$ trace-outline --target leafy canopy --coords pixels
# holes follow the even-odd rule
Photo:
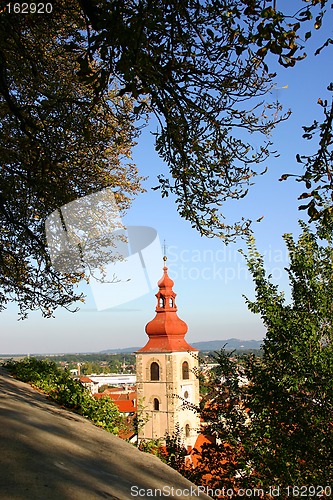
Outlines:
[[[307,40],[326,23],[332,23],[332,11],[328,0],[297,1],[292,3],[264,0],[146,1],[109,1],[101,4],[95,0],[81,0],[80,4],[91,28],[89,43],[81,59],[81,66],[96,82],[95,87],[100,93],[115,76],[120,81],[120,94],[127,93],[138,99],[137,113],[147,109],[155,114],[159,122],[159,129],[156,134],[156,149],[169,168],[169,174],[159,174],[159,188],[163,196],[174,193],[179,209],[179,213],[204,235],[219,235],[228,241],[248,230],[250,222],[246,218],[233,222],[226,221],[221,208],[227,200],[238,199],[245,196],[254,176],[261,172],[259,165],[271,152],[269,135],[276,122],[281,120],[280,105],[267,99],[267,93],[274,84],[274,74],[270,69],[276,59],[283,67],[292,67],[307,55],[302,51]],[[307,171],[307,177],[322,179],[328,173],[316,165]],[[253,148],[253,132],[262,137],[262,144],[257,149]],[[98,72],[91,73],[91,61],[102,61]],[[333,42],[329,37],[317,50],[318,54]],[[140,101],[148,95],[149,103]],[[321,144],[323,151],[328,146]],[[324,190],[331,189],[326,184]]]
[[[266,492],[264,498],[269,498],[269,488],[273,485],[280,486],[281,492],[294,485],[314,485],[331,486],[333,478],[332,455],[333,431],[333,309],[332,305],[333,289],[332,267],[333,259],[332,218],[329,226],[318,225],[314,232],[305,224],[301,223],[302,231],[297,241],[289,234],[284,236],[290,258],[290,264],[287,270],[291,292],[290,302],[266,274],[263,257],[257,251],[253,239],[249,240],[249,250],[246,260],[255,285],[255,300],[246,300],[250,310],[260,315],[267,329],[266,337],[263,342],[263,357],[230,358],[225,352],[217,353],[216,358],[217,368],[211,375],[208,392],[203,403],[202,415],[205,421],[204,432],[216,440],[204,445],[197,467],[192,470],[192,480],[205,481],[210,487],[261,488]],[[313,498],[321,492],[308,490],[309,497]]]
[[[298,1],[295,14],[280,11],[276,1],[252,0],[176,0],[172,1],[154,0],[109,0],[101,3],[95,0],[56,0],[51,14],[16,14],[3,7],[0,18],[0,144],[2,176],[0,182],[0,257],[1,309],[11,300],[18,300],[23,318],[29,309],[38,309],[49,316],[57,306],[67,307],[77,299],[73,285],[81,279],[81,273],[59,273],[52,268],[45,241],[44,224],[46,217],[56,209],[80,197],[111,187],[122,210],[127,208],[131,199],[140,189],[140,179],[129,157],[135,140],[147,117],[153,113],[160,124],[156,133],[156,149],[168,167],[170,173],[160,173],[158,186],[163,196],[174,193],[180,214],[205,236],[219,235],[227,242],[248,231],[250,223],[245,217],[231,223],[224,218],[223,203],[244,197],[254,177],[263,171],[261,164],[271,152],[270,133],[275,125],[287,116],[281,115],[279,103],[270,102],[266,95],[274,85],[274,75],[268,65],[275,57],[282,66],[291,67],[304,56],[302,46],[330,15],[328,0]],[[331,137],[329,103],[326,118],[320,148],[324,155],[319,163],[310,158],[304,179],[308,183],[329,179],[311,192],[313,214],[320,190],[330,192]],[[262,138],[260,147],[253,149],[253,133]],[[333,43],[329,37],[319,50]]]
[[[60,274],[52,268],[46,242],[44,225],[47,216],[62,205],[106,187],[112,187],[119,209],[129,207],[131,197],[140,190],[140,179],[130,157],[137,132],[133,123],[133,102],[128,96],[119,96],[116,87],[110,88],[97,100],[94,89],[86,82],[80,82],[77,53],[69,48],[70,43],[84,43],[85,37],[82,17],[72,3],[58,2],[51,15],[14,15],[3,12],[0,17],[0,151],[2,172],[0,182],[0,284],[0,309],[10,300],[17,299],[23,318],[30,309],[39,309],[47,316],[58,306],[66,307],[78,298],[73,287],[82,277],[81,273]]]
[[[47,394],[53,401],[89,419],[96,425],[116,435],[122,430],[126,429],[126,424],[125,420],[120,413],[115,403],[107,396],[97,399],[93,397],[88,389],[82,385],[80,381],[73,378],[69,371],[58,368],[54,362],[32,358],[26,358],[19,361],[9,360],[5,365],[8,370],[18,379],[28,383]]]

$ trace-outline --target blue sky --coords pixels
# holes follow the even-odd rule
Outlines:
[[[240,242],[225,247],[221,240],[201,237],[188,223],[180,218],[172,198],[161,198],[158,192],[150,189],[157,184],[156,176],[166,168],[153,150],[152,124],[143,133],[134,152],[134,157],[141,174],[148,177],[145,185],[147,192],[138,196],[123,221],[127,225],[152,227],[156,230],[162,243],[166,239],[169,273],[175,283],[174,290],[177,294],[178,315],[189,325],[188,342],[225,339],[232,337],[243,339],[261,339],[265,333],[261,320],[247,310],[243,295],[253,298],[253,283],[238,249],[245,246]],[[315,145],[301,138],[303,125],[310,125],[315,118],[322,119],[318,98],[329,98],[326,87],[332,79],[332,45],[319,56],[313,58],[309,47],[307,58],[292,69],[277,68],[277,88],[288,85],[287,89],[276,90],[268,98],[274,100],[278,97],[284,108],[293,110],[291,118],[278,126],[273,135],[274,145],[280,156],[267,161],[268,171],[264,176],[257,177],[247,197],[239,202],[231,202],[226,209],[236,221],[242,215],[254,220],[264,215],[263,221],[254,225],[254,233],[259,251],[266,255],[266,266],[282,289],[287,289],[287,281],[283,269],[287,264],[287,255],[281,235],[288,232],[298,235],[298,219],[305,216],[297,208],[299,204],[297,198],[301,192],[302,186],[293,181],[277,182],[281,174],[297,171],[296,154],[312,152]],[[17,322],[17,311],[14,305],[1,315],[0,353],[75,352],[87,352],[120,347],[141,346],[146,343],[145,324],[155,316],[156,289],[130,302],[114,308],[97,311],[91,288],[85,285],[82,289],[87,295],[86,302],[76,314],[60,310],[55,312],[55,318],[44,319],[39,312],[31,313],[27,320]],[[327,20],[326,35],[329,30]],[[161,260],[161,276],[163,264]]]

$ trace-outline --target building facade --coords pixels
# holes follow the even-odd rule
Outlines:
[[[179,428],[184,446],[193,446],[199,431],[200,422],[198,412],[194,410],[199,404],[198,355],[198,351],[189,345],[185,339],[188,328],[185,322],[177,316],[176,295],[173,289],[174,282],[168,276],[166,264],[166,257],[164,257],[164,275],[158,283],[156,314],[155,318],[146,325],[146,332],[149,338],[147,344],[136,353],[137,389],[139,425],[139,440],[164,439],[167,432],[170,436]]]

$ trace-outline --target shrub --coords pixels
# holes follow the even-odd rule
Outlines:
[[[117,407],[109,397],[95,399],[85,387],[77,380],[73,379],[70,373],[57,367],[55,363],[50,361],[40,360],[33,358],[25,358],[24,360],[18,361],[9,360],[5,365],[8,370],[18,379],[29,383],[36,388],[44,392],[54,401],[66,408],[74,411],[90,420],[96,425],[114,434],[118,434],[120,429],[124,428],[125,424],[123,417],[121,416]]]

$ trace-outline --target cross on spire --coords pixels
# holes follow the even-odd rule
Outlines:
[[[163,245],[163,255],[164,253],[163,260],[166,261],[167,259],[166,254],[167,248],[166,241],[164,238]]]

